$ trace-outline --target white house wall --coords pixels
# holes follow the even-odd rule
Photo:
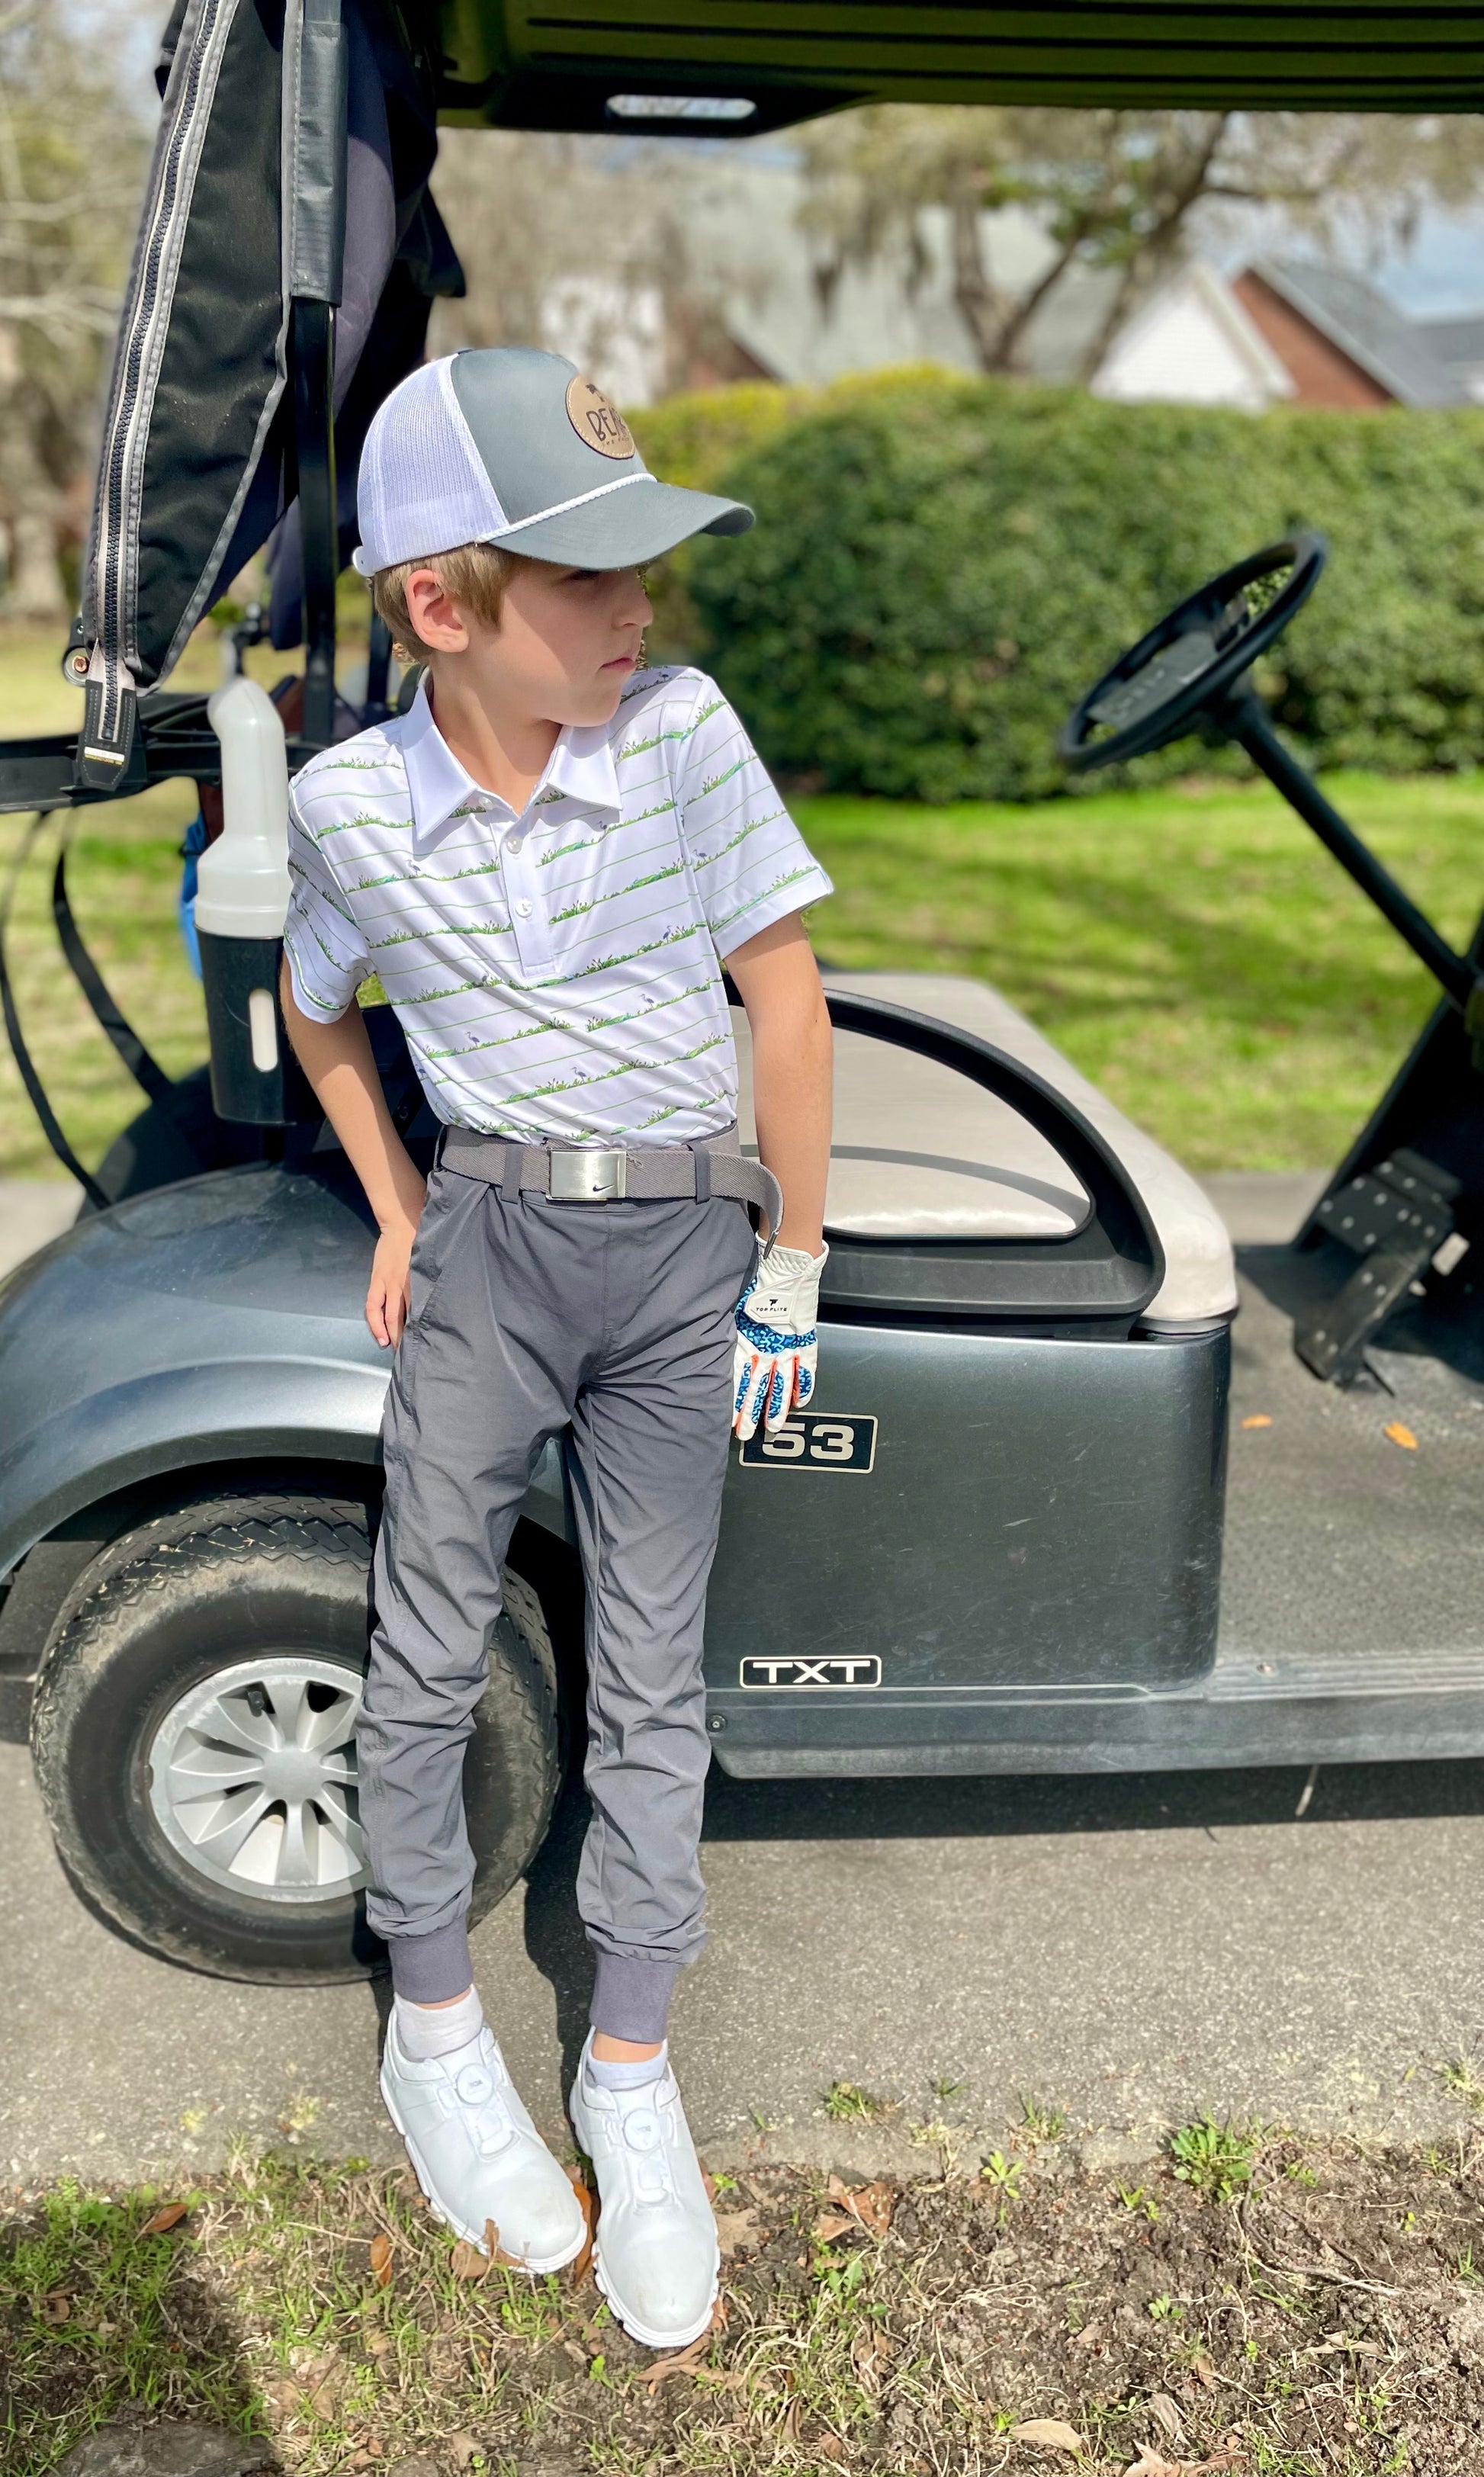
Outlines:
[[[1199,264],[1177,275],[1146,303],[1113,343],[1093,382],[1093,391],[1102,397],[1130,402],[1177,402],[1219,405],[1257,413],[1294,392],[1289,374],[1222,280]]]

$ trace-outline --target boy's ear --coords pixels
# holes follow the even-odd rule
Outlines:
[[[470,641],[468,627],[441,577],[431,567],[418,567],[410,572],[404,587],[405,602],[414,630],[424,647],[436,651],[454,652],[466,650]]]

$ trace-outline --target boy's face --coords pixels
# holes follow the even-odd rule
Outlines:
[[[616,711],[624,684],[636,669],[642,634],[653,612],[638,570],[590,571],[521,557],[505,583],[499,623],[493,627],[440,591],[414,609],[415,589],[427,571],[416,571],[407,586],[415,623],[433,654],[435,674],[451,657],[464,681],[494,710],[519,720],[581,726],[605,723]]]

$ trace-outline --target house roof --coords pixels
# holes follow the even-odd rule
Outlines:
[[[1438,359],[1457,377],[1465,378],[1484,366],[1484,315],[1462,318],[1431,318],[1419,322]]]
[[[1453,405],[1468,401],[1468,392],[1456,368],[1439,348],[1434,323],[1412,320],[1366,279],[1340,266],[1287,258],[1259,258],[1251,270],[1399,403],[1417,408]]]

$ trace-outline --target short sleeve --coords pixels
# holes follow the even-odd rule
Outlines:
[[[675,788],[677,812],[707,923],[721,958],[775,922],[832,893],[832,882],[811,854],[734,710],[710,680],[702,680],[690,727],[682,740]]]
[[[290,788],[288,838],[290,895],[284,938],[295,1002],[308,1017],[333,1021],[345,1013],[371,968],[365,942],[324,854],[301,813],[295,786]]]

